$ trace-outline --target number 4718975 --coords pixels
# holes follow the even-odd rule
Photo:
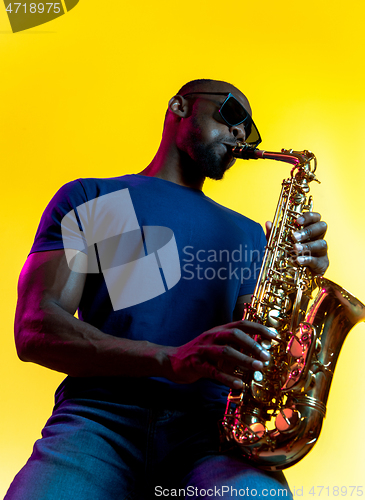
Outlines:
[[[321,496],[322,492],[324,496],[351,496],[363,496],[363,486],[347,486],[349,487],[344,486],[338,487],[340,486],[326,487],[322,486],[318,486],[316,491],[314,486],[310,489],[309,494],[313,496]]]
[[[48,13],[52,12],[57,14],[61,12],[60,3],[40,3],[38,4],[34,3],[30,3],[28,11],[30,13]],[[27,4],[17,3],[13,3],[14,7],[12,9],[12,3],[9,3],[7,7],[6,6],[6,11],[10,13],[27,13]],[[23,6],[24,10],[21,8]],[[52,8],[53,6],[53,10],[51,10]]]

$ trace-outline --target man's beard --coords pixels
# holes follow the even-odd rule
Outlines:
[[[212,145],[208,148],[200,144],[195,148],[195,152],[197,161],[197,165],[202,175],[209,178],[216,180],[221,180],[226,172],[233,164],[231,156],[229,159],[228,152],[225,156],[220,156],[215,150],[214,145]]]
[[[232,157],[228,152],[224,155],[219,155],[214,147],[215,143],[208,146],[199,143],[195,143],[192,147],[193,151],[193,158],[189,157],[186,157],[187,162],[186,167],[186,173],[189,177],[191,176],[199,178],[206,177],[216,180],[221,180],[228,169],[233,165],[234,161]],[[217,141],[217,145],[222,143]]]

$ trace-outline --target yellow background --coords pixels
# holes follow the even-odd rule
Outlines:
[[[140,2],[82,0],[71,12],[47,24],[13,35],[4,8],[0,4],[0,84],[1,106],[0,122],[1,186],[1,296],[0,475],[0,493],[4,494],[12,478],[26,460],[52,407],[53,393],[63,375],[18,360],[15,352],[12,327],[16,297],[17,277],[31,245],[42,211],[55,191],[64,183],[78,177],[107,177],[141,171],[151,159],[158,145],[167,101],[184,82],[196,78],[224,79],[234,84],[247,94],[254,111],[254,118],[264,139],[262,148],[276,151],[283,147],[314,150],[319,162],[318,175],[323,184],[313,187],[315,207],[329,224],[328,237],[331,265],[327,275],[365,301],[365,274],[363,262],[365,243],[363,206],[365,149],[363,145],[365,126],[364,69],[364,1],[283,0],[234,3],[201,0]],[[300,463],[286,472],[293,489],[303,488],[303,498],[314,499],[309,493],[310,487],[364,485],[362,421],[365,414],[363,364],[363,342],[365,327],[362,323],[352,331],[344,347],[337,367],[322,435],[314,450]],[[262,223],[273,215],[282,179],[288,175],[288,167],[281,163],[260,160],[237,163],[222,182],[207,182],[206,195]]]

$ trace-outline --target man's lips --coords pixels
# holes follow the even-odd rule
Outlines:
[[[232,153],[232,151],[237,145],[237,143],[231,143],[225,142],[223,143],[222,143],[226,148],[229,153]]]

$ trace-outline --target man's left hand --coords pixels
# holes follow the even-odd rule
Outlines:
[[[299,265],[307,266],[312,270],[315,275],[323,275],[330,264],[327,253],[327,242],[323,239],[327,230],[327,224],[321,220],[321,214],[313,212],[304,212],[297,220],[298,229],[293,234],[293,240],[294,244],[293,249],[297,256],[295,260]],[[267,233],[267,237],[271,230],[271,223],[266,223]]]

